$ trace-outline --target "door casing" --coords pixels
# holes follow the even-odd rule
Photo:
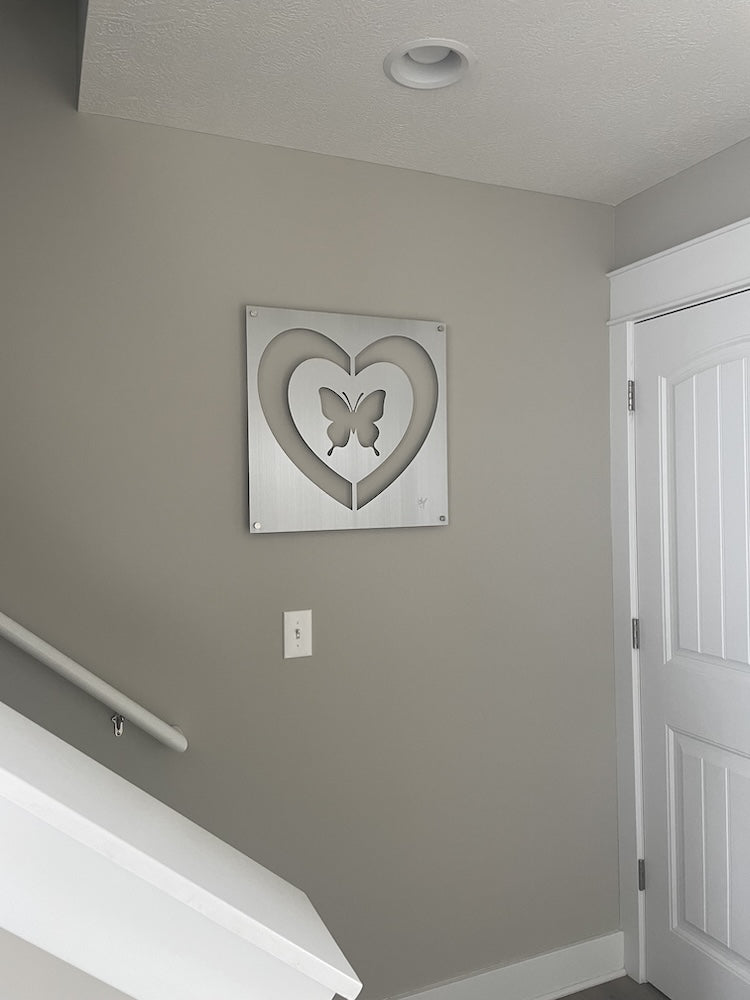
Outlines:
[[[610,420],[615,692],[617,735],[618,813],[620,889],[620,920],[624,936],[626,972],[639,983],[647,980],[645,944],[645,899],[638,887],[638,860],[644,858],[644,822],[641,723],[641,680],[638,650],[632,648],[632,619],[639,618],[636,545],[634,420],[628,409],[628,380],[634,380],[634,323],[739,291],[750,289],[750,218],[739,222],[610,273]],[[635,385],[635,405],[637,410],[639,386]]]

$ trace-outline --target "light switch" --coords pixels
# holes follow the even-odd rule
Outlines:
[[[312,655],[312,610],[302,610],[300,611],[287,611],[283,613],[283,634],[284,638],[283,649],[284,659]]]

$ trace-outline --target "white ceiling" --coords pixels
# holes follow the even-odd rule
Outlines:
[[[750,135],[750,5],[738,0],[418,0],[179,0],[89,0],[80,95],[81,110],[492,183],[570,196],[613,204]],[[382,59],[397,44],[428,35],[454,38],[471,46],[479,60],[470,77],[443,91],[413,91],[391,83],[382,72]]]

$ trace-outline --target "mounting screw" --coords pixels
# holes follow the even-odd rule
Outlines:
[[[123,716],[115,713],[111,718],[113,725],[115,737],[122,737],[124,730],[124,724],[125,720]]]
[[[445,328],[446,327],[442,324],[441,324],[437,326],[438,333],[439,332],[444,332]]]
[[[257,522],[253,522],[253,526],[252,524],[254,530],[260,530],[262,526],[261,522],[255,521]]]
[[[445,515],[440,515],[439,520],[442,522],[446,522],[447,519]]]
[[[251,309],[249,313],[250,316],[254,318],[258,316],[258,311],[253,309]]]

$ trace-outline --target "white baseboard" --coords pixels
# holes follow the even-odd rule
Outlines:
[[[410,996],[407,1000],[557,1000],[601,983],[608,982],[624,975],[624,935],[619,931],[608,935],[586,941],[513,964],[433,987]]]

